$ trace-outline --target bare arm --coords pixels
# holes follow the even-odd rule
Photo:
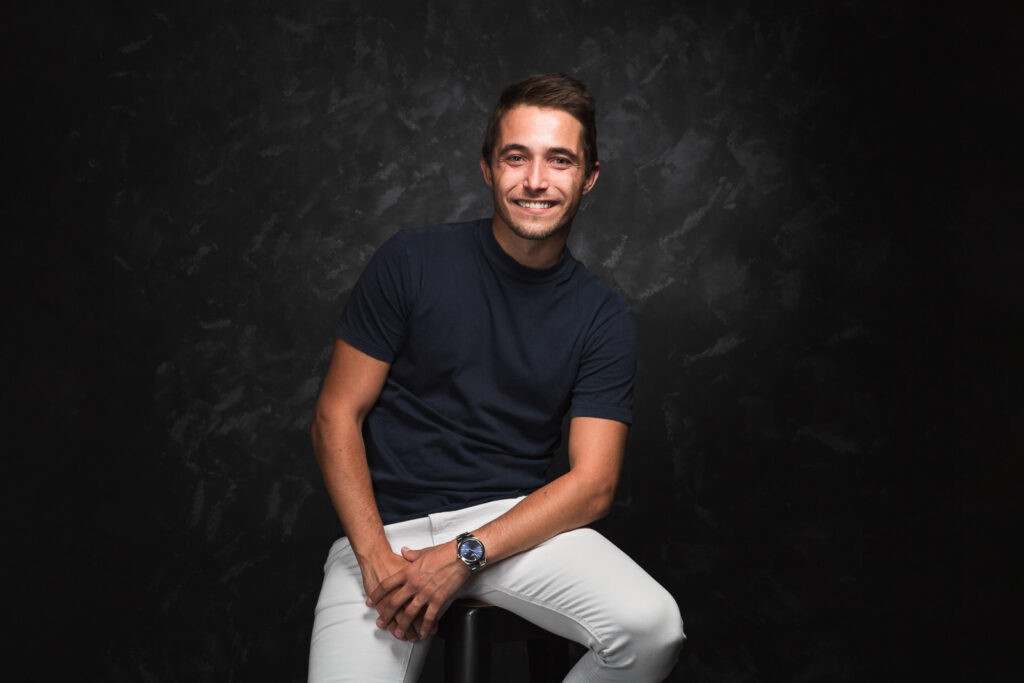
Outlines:
[[[317,402],[311,431],[314,451],[328,492],[362,571],[364,586],[368,595],[381,580],[408,564],[400,556],[393,553],[387,541],[378,509],[374,498],[361,430],[363,421],[376,401],[384,384],[390,365],[371,357],[338,338],[335,344],[327,374]]]
[[[474,533],[486,546],[488,562],[495,562],[530,548],[560,533],[583,526],[606,515],[610,509],[620,473],[628,427],[623,423],[612,420],[580,417],[572,420],[570,428],[569,449],[570,471],[534,492],[505,514],[479,529]]]
[[[612,420],[580,417],[572,419],[569,438],[570,471],[532,493],[505,514],[473,532],[485,544],[488,565],[533,547],[558,534],[587,524],[607,514],[612,502],[621,467],[628,428],[624,423]],[[372,603],[380,613],[379,626],[389,628],[397,637],[415,640],[435,632],[439,610],[457,591],[470,575],[469,569],[456,557],[455,542],[451,542],[418,551],[403,551],[404,557],[412,562],[411,566],[384,580],[371,594]]]

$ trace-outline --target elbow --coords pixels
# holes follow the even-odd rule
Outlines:
[[[344,406],[340,406],[320,400],[315,407],[310,427],[310,435],[314,451],[319,462],[329,451],[334,450],[339,443],[348,442],[360,435],[365,411],[348,409]]]
[[[588,494],[588,509],[590,521],[594,521],[606,517],[611,511],[614,501],[615,483],[601,482],[594,486]]]
[[[310,435],[315,455],[319,462],[323,450],[322,446],[327,436],[331,429],[331,426],[335,421],[329,411],[325,409],[319,401],[313,414],[310,426]]]
[[[327,420],[327,418],[319,402],[314,409],[312,419],[310,425],[310,434],[315,447],[323,430],[324,424]]]
[[[602,519],[610,513],[614,498],[613,496],[608,496],[599,500],[595,501],[592,513],[594,520]]]
[[[611,512],[618,481],[617,473],[610,473],[604,468],[591,468],[578,467],[569,471],[564,477],[573,482],[574,496],[579,516],[577,523],[584,525],[607,516]]]

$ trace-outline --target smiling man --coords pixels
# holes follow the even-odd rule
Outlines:
[[[600,168],[593,151],[587,152],[582,125],[569,111],[521,104],[505,112],[498,121],[497,149],[481,158],[480,164],[484,179],[494,192],[495,213],[492,224],[495,237],[506,251],[529,246],[540,249],[550,261],[534,267],[545,267],[554,263],[560,256],[582,196],[591,190],[597,179]],[[536,243],[520,245],[521,239]],[[563,146],[576,139],[576,144]]]
[[[363,273],[344,310],[312,427],[314,450],[345,534],[330,549],[314,621],[310,657],[309,681],[416,681],[439,617],[455,597],[472,597],[494,603],[588,648],[566,681],[659,681],[671,670],[684,639],[678,608],[670,594],[608,540],[585,526],[610,510],[622,462],[631,413],[636,340],[627,304],[572,256],[565,245],[583,195],[593,189],[599,174],[593,97],[580,82],[563,75],[539,75],[505,88],[488,124],[480,164],[484,180],[493,192],[494,215],[489,219],[401,231],[381,246]],[[569,472],[546,483],[545,473],[562,438],[561,425],[566,412],[570,418],[568,438]]]

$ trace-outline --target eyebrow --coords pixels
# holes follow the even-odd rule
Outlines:
[[[554,147],[546,150],[547,155],[566,156],[575,163],[578,163],[579,157],[575,152],[567,148],[559,147]],[[522,152],[529,153],[530,151],[525,145],[511,143],[503,146],[498,153],[500,157],[511,152]]]

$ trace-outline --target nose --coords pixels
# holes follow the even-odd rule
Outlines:
[[[527,190],[534,191],[542,191],[548,188],[547,167],[543,160],[534,159],[530,163],[524,179],[524,186]]]

